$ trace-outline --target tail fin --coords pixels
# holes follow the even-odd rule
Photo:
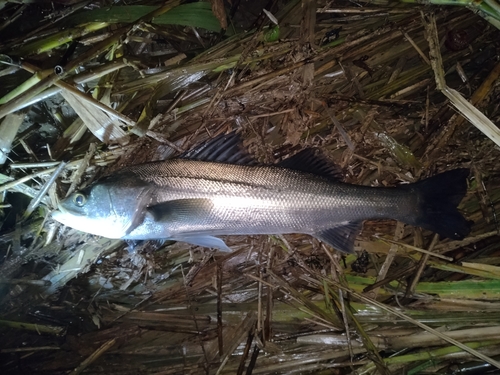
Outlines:
[[[456,208],[465,195],[467,188],[466,178],[469,174],[469,169],[462,168],[449,171],[407,186],[408,189],[419,197],[419,205],[418,214],[413,224],[435,232],[444,237],[460,240],[467,236],[470,232],[471,222],[466,220]]]

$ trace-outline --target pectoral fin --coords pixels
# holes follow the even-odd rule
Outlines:
[[[313,234],[317,238],[322,241],[328,244],[337,250],[342,252],[351,254],[354,253],[354,242],[356,237],[361,230],[362,226],[362,222],[348,222],[348,223],[321,231]]]
[[[163,202],[155,205],[149,206],[147,210],[149,214],[156,223],[163,223],[166,225],[174,225],[178,223],[188,223],[195,222],[208,215],[213,207],[213,203],[210,199],[197,198],[193,199],[182,199]]]
[[[148,207],[148,214],[153,222],[160,225],[169,226],[173,228],[178,228],[183,226],[188,227],[194,223],[200,222],[209,215],[213,207],[212,201],[208,199],[198,198],[192,199],[184,199],[168,201]],[[202,234],[176,234],[168,237],[169,240],[180,241],[199,246],[218,249],[222,251],[230,252],[232,250],[220,239],[213,236]]]

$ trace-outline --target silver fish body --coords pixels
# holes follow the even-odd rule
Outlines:
[[[54,213],[54,218],[62,223],[87,232],[108,237],[137,240],[170,239],[227,250],[227,246],[215,236],[230,235],[305,233],[316,237],[345,252],[352,252],[354,239],[360,230],[363,220],[389,218],[432,229],[448,237],[460,238],[468,233],[468,223],[456,210],[456,206],[465,193],[465,180],[468,170],[455,170],[418,183],[392,188],[378,188],[346,184],[331,178],[279,166],[252,166],[186,159],[174,159],[128,167],[115,174],[96,183],[61,202],[60,211]],[[450,223],[434,224],[448,218],[452,219]],[[429,212],[435,217],[429,222]],[[444,194],[436,196],[436,189]],[[450,196],[459,196],[451,201]]]
[[[173,160],[127,169],[141,180],[150,183],[151,207],[165,202],[164,208],[172,204],[172,212],[163,215],[165,219],[170,215],[169,226],[154,224],[146,229],[144,225],[139,225],[129,233],[121,237],[131,239],[165,238],[188,234],[206,233],[211,235],[238,234],[252,234],[315,233],[350,222],[355,222],[369,218],[397,218],[403,220],[406,215],[411,215],[413,209],[416,205],[416,197],[397,189],[381,189],[330,182],[322,178],[301,172],[271,166],[253,167],[187,160]]]

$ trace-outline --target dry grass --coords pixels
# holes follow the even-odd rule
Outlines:
[[[176,7],[179,2],[135,2],[135,8],[105,8],[101,1],[61,5],[0,3],[8,18],[0,27],[1,43],[0,143],[8,156],[0,169],[0,315],[2,373],[209,374],[390,374],[451,373],[483,363],[498,373],[500,349],[500,246],[497,217],[500,208],[499,125],[499,6],[495,0],[455,7],[392,2],[360,3],[305,0],[273,3],[268,10],[277,18],[279,29],[261,9],[234,1],[235,12],[225,8],[230,21],[224,35],[213,31],[218,19],[227,19],[219,4],[215,16],[207,3]],[[227,237],[232,254],[215,253],[183,243],[147,244],[130,254],[122,241],[98,238],[52,223],[49,213],[67,193],[128,164],[165,159],[214,135],[240,128],[250,151],[262,162],[271,163],[308,146],[317,146],[342,167],[349,183],[386,186],[413,181],[451,168],[471,167],[468,193],[459,207],[474,224],[471,234],[462,241],[441,240],[429,232],[387,220],[366,222],[356,245],[357,255],[343,256],[306,235]]]

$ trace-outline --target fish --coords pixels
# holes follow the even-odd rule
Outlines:
[[[360,233],[364,220],[392,219],[433,231],[443,237],[457,240],[465,238],[470,233],[471,223],[456,208],[466,194],[469,168],[454,169],[417,182],[390,187],[374,187],[343,183],[342,171],[316,148],[308,148],[276,164],[264,165],[257,162],[242,145],[240,136],[234,132],[214,138],[175,158],[129,166],[97,181],[63,199],[51,217],[63,224],[78,230],[110,238],[135,241],[152,240],[173,240],[226,251],[231,250],[219,236],[228,235],[271,235],[297,233],[308,234],[344,253],[353,253],[355,240]]]

